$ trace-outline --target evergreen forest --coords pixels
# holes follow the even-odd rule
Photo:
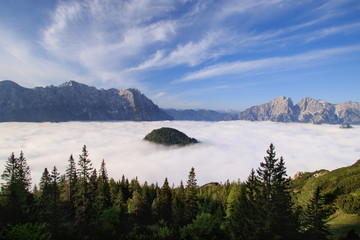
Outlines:
[[[284,158],[276,156],[275,147],[271,144],[258,168],[250,170],[248,178],[244,181],[218,183],[214,182],[198,187],[194,168],[190,169],[186,182],[180,182],[178,186],[170,186],[167,178],[160,184],[139,183],[138,179],[129,179],[124,176],[120,179],[109,179],[104,159],[99,170],[94,168],[85,144],[81,153],[76,159],[72,154],[68,159],[68,165],[65,173],[60,173],[56,167],[45,168],[38,184],[33,187],[30,170],[23,152],[17,157],[13,152],[7,160],[1,177],[3,181],[0,194],[0,239],[39,239],[43,240],[58,239],[140,239],[169,239],[198,240],[202,239],[249,240],[328,239],[360,239],[358,235],[360,222],[356,222],[339,235],[334,229],[336,224],[331,224],[331,216],[346,214],[358,220],[360,212],[360,162],[350,167],[330,172],[324,170],[314,173],[305,173],[295,179],[288,178]]]

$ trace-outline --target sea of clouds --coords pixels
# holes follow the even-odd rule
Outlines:
[[[0,123],[0,173],[3,172],[6,161],[13,151],[17,157],[22,150],[32,171],[32,184],[38,184],[42,173],[46,166],[50,172],[55,164],[61,174],[65,173],[69,157],[73,153],[76,162],[85,143],[94,167],[99,170],[102,159],[104,159],[110,177],[119,180],[123,174],[130,179],[137,176],[140,182],[157,183],[161,186],[166,176],[171,184],[178,186],[182,179],[185,184],[190,170],[194,166],[199,185],[214,181],[218,182],[246,180],[252,168],[257,168],[265,155],[270,143],[274,143],[278,157],[283,156],[286,164],[288,176],[292,176],[298,171],[312,171],[320,169],[332,170],[337,168],[351,165],[360,159],[360,127],[356,126],[351,129],[341,129],[336,125],[321,125],[289,123],[235,121],[221,122],[166,121],[157,122],[76,122],[54,123]],[[142,140],[144,136],[153,130],[161,127],[173,127],[200,141],[202,143],[184,147],[169,147],[156,145]]]

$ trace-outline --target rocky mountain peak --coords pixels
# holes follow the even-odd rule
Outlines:
[[[0,81],[0,87],[7,88],[11,87],[12,88],[20,88],[21,86],[14,82],[10,80],[2,80],[4,81]]]
[[[1,86],[6,85],[10,85],[19,86],[19,88],[11,88],[11,91],[4,87],[0,88],[0,122],[7,121],[27,121],[31,122],[44,121],[63,121],[84,120],[88,121],[109,120],[133,120],[140,121],[163,120],[169,120],[173,119],[163,111],[137,89],[121,90],[112,89],[106,90],[103,89],[99,90],[95,88],[72,80],[64,83],[56,87],[52,86],[43,88],[39,87],[32,89],[28,89],[22,88],[17,84],[6,81],[0,82]]]

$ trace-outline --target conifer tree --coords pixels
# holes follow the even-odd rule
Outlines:
[[[89,182],[89,187],[88,198],[89,202],[88,215],[89,220],[96,220],[98,215],[101,214],[101,208],[98,201],[96,201],[97,196],[98,182],[97,172],[96,169],[94,169],[91,174]]]
[[[272,143],[267,151],[268,156],[264,157],[265,161],[261,163],[257,171],[261,197],[257,199],[257,206],[261,206],[262,212],[262,238],[273,239],[275,238],[280,239],[288,239],[297,235],[296,222],[297,220],[291,209],[292,205],[289,189],[289,182],[287,178],[285,165],[282,156],[280,159],[276,158],[275,148]]]
[[[82,154],[79,157],[78,166],[79,164],[78,174],[79,178],[78,180],[76,206],[76,214],[78,219],[82,221],[88,221],[92,203],[91,203],[90,199],[89,186],[90,178],[92,169],[93,170],[91,161],[88,156],[89,156],[88,152],[86,148],[86,145],[84,145],[82,150]]]
[[[304,214],[303,226],[303,230],[305,234],[305,238],[311,240],[315,239],[322,240],[327,240],[326,235],[330,235],[328,226],[326,223],[326,219],[330,216],[330,212],[324,209],[324,200],[320,194],[320,188],[318,185],[313,196],[307,206],[303,214]]]
[[[176,192],[174,194],[172,206],[173,221],[175,226],[178,227],[183,226],[185,223],[185,191],[182,180],[180,184],[180,185]]]
[[[19,159],[15,157],[14,153],[12,153],[5,164],[5,168],[1,177],[5,182],[1,188],[1,196],[3,200],[5,207],[4,211],[4,215],[9,223],[15,222],[18,223],[24,221],[30,215],[31,209],[31,204],[33,204],[33,197],[29,190],[30,190],[31,182],[30,168],[27,166],[27,162],[22,151],[21,151]]]
[[[150,224],[152,220],[151,211],[152,197],[151,199],[149,187],[146,181],[145,182],[142,188],[141,195],[141,205],[142,211],[141,213],[142,217],[140,223],[145,224]]]
[[[199,209],[197,199],[197,180],[196,180],[194,168],[192,167],[190,172],[189,173],[187,184],[185,191],[185,212],[186,222],[189,223],[194,219],[196,218]]]
[[[169,179],[165,178],[164,183],[160,191],[159,208],[160,211],[159,214],[160,219],[162,219],[169,223],[170,223],[172,215],[172,196],[171,189],[169,186],[168,180]]]
[[[58,234],[58,226],[60,218],[60,210],[59,212],[60,204],[60,192],[58,188],[58,184],[60,180],[59,171],[58,173],[57,169],[55,165],[50,175],[51,179],[51,221],[48,222],[52,223],[52,226],[53,238],[57,240]]]
[[[50,195],[51,185],[51,176],[47,168],[45,168],[41,178],[39,186],[40,186],[40,190],[42,193],[42,195]]]
[[[66,176],[68,187],[67,192],[68,190],[67,197],[67,207],[69,214],[70,218],[74,218],[75,216],[75,201],[77,190],[78,180],[77,171],[74,159],[72,154],[71,154],[68,161],[69,162],[68,166],[66,170]]]
[[[155,222],[158,222],[160,219],[160,189],[156,183],[155,192],[155,197],[152,203],[152,214]]]
[[[242,185],[239,194],[238,194],[233,207],[230,211],[231,211],[231,215],[228,215],[230,225],[231,233],[231,239],[242,240],[253,240],[257,239],[257,224],[254,220],[253,214],[255,213],[252,204],[249,200],[247,196],[247,189],[245,185]]]
[[[111,194],[110,192],[109,181],[106,168],[105,165],[105,161],[103,160],[101,164],[97,187],[97,200],[99,203],[99,205],[100,209],[104,210],[107,208],[111,206]]]

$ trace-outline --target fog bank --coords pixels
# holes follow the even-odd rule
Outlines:
[[[76,122],[54,123],[0,123],[0,173],[2,174],[6,160],[13,151],[17,157],[23,151],[32,172],[32,183],[38,184],[45,166],[51,171],[54,165],[64,174],[70,154],[73,154],[76,162],[84,144],[88,146],[89,156],[95,168],[99,169],[103,158],[105,161],[109,176],[116,180],[120,179],[123,174],[130,179],[137,176],[141,184],[145,181],[152,183],[158,182],[161,186],[165,177],[177,186],[182,179],[185,183],[191,167],[195,168],[198,185],[213,181],[223,182],[227,180],[245,180],[250,172],[251,168],[257,168],[265,155],[270,143],[274,143],[278,158],[283,155],[289,176],[293,176],[298,171],[313,171],[319,169],[333,169],[350,165],[360,158],[360,128],[342,129],[335,125],[319,125],[292,123],[256,122],[239,121],[219,122],[165,121],[163,122]],[[151,130],[162,127],[173,127],[200,141],[200,144],[184,147],[171,147],[159,146],[142,140]]]

